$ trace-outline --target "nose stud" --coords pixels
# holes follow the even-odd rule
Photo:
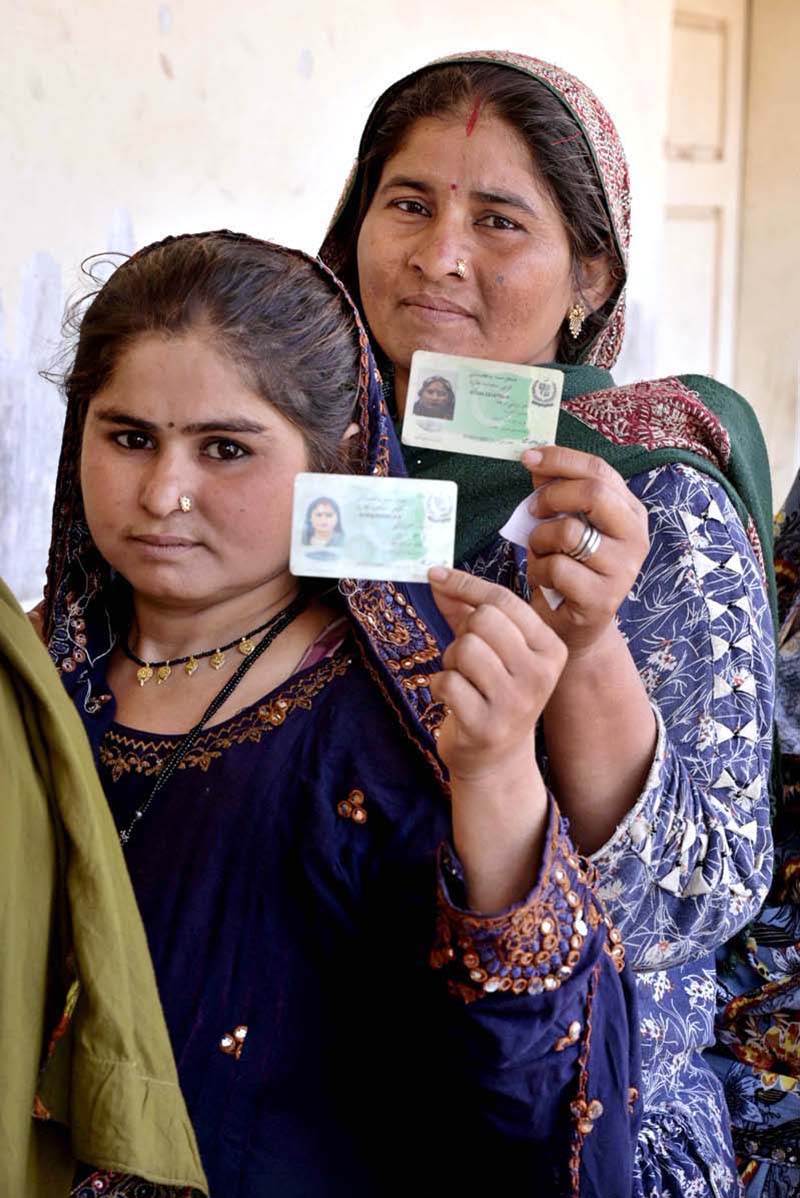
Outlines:
[[[178,501],[181,512],[187,513],[191,511],[193,507],[192,497],[186,494],[181,494]]]
[[[457,258],[455,264],[455,272],[460,279],[465,279],[467,275],[467,262],[462,258]]]

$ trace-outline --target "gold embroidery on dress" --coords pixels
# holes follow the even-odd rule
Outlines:
[[[204,771],[229,748],[249,742],[259,743],[264,734],[281,725],[293,710],[311,710],[312,701],[331,680],[344,674],[352,663],[352,652],[347,649],[340,649],[330,657],[323,660],[311,671],[288,685],[269,701],[248,709],[240,715],[210,729],[200,738],[181,764],[180,769],[199,768]],[[173,738],[148,739],[146,735],[134,738],[113,728],[106,733],[99,750],[99,760],[109,771],[115,783],[125,774],[136,773],[148,776],[155,775],[180,741]]]
[[[349,792],[348,797],[337,804],[337,812],[340,817],[349,819],[358,824],[366,824],[368,813],[364,806],[365,798],[363,791],[359,789],[354,789]]]
[[[244,1047],[244,1043],[248,1033],[248,1025],[238,1025],[230,1032],[226,1032],[221,1038],[219,1044],[220,1051],[227,1055],[231,1055],[238,1061],[242,1054]]]

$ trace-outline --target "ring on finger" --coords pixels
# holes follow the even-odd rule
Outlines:
[[[587,561],[597,550],[601,543],[602,537],[600,533],[583,512],[577,513],[584,526],[580,539],[572,549],[566,552],[567,556],[580,563]]]

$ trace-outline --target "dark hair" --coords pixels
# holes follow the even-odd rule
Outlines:
[[[560,99],[539,80],[507,66],[477,62],[427,67],[389,90],[370,118],[362,139],[357,182],[342,210],[324,249],[333,249],[325,258],[359,302],[356,253],[358,234],[376,190],[385,162],[399,150],[418,119],[446,116],[469,109],[477,102],[507,122],[520,134],[530,151],[534,175],[543,183],[558,208],[568,234],[574,263],[605,254],[616,286],[607,302],[588,316],[577,339],[571,337],[565,319],[559,338],[558,359],[565,362],[576,362],[599,333],[614,307],[625,273],[599,176],[588,144],[582,130]],[[337,234],[340,225],[346,236]]]
[[[95,295],[82,317],[75,307],[67,320],[80,324],[75,358],[62,383],[69,402],[78,405],[80,428],[91,398],[109,382],[121,355],[142,335],[178,336],[199,328],[234,364],[247,384],[300,430],[308,447],[310,470],[347,470],[350,443],[341,440],[353,416],[358,388],[361,350],[357,325],[347,299],[317,264],[304,255],[248,236],[222,231],[169,238],[134,255],[119,267]]]
[[[343,534],[341,513],[337,502],[326,496],[319,496],[309,504],[305,516],[301,540],[303,544],[310,544],[313,535],[312,516],[315,511],[323,503],[333,509],[336,517],[336,525],[333,533]]]
[[[420,395],[432,384],[437,382],[443,385],[447,392],[450,399],[455,402],[455,395],[453,387],[450,381],[444,377],[434,375],[425,379],[421,386],[418,394]]]

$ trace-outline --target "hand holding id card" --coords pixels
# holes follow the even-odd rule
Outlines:
[[[365,579],[404,582],[427,582],[427,570],[433,565],[453,566],[457,491],[456,483],[448,481],[300,472],[295,478],[290,565],[291,572],[298,576]]]
[[[402,431],[402,442],[413,446],[515,461],[528,449],[555,442],[563,382],[563,372],[543,367],[520,365],[415,350],[412,359]]]

